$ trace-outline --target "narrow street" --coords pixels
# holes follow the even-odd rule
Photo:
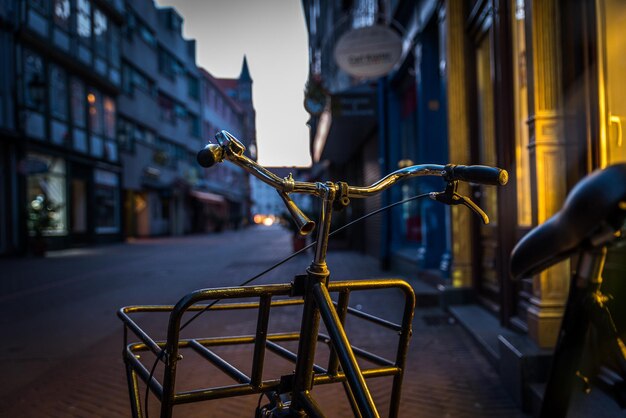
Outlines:
[[[0,293],[0,318],[5,343],[0,348],[0,365],[4,373],[0,383],[0,417],[129,417],[130,411],[122,358],[122,324],[116,316],[117,309],[125,305],[174,303],[187,292],[199,288],[237,285],[291,253],[289,234],[282,228],[253,227],[249,229],[202,236],[140,240],[124,244],[54,252],[41,259],[1,260],[2,286]],[[417,308],[400,411],[402,417],[455,417],[459,416],[522,417],[498,381],[497,375],[459,325],[447,319],[439,308]],[[196,417],[251,417],[259,396],[175,407],[175,416]],[[379,270],[376,260],[351,252],[331,252],[329,259],[332,280],[391,276]],[[397,321],[398,295],[362,293],[351,298],[351,305]],[[352,416],[342,390],[333,385],[314,388],[314,395],[330,417]],[[217,319],[211,312],[194,331],[216,335],[237,333],[254,322],[255,318]],[[293,275],[302,272],[310,260],[310,254],[299,256],[262,278],[257,283],[281,283],[290,281]],[[372,349],[389,349],[389,338],[359,327],[349,331],[359,338],[370,337],[362,344]],[[370,379],[374,399],[382,405],[382,414],[386,417],[390,379]],[[214,374],[191,373],[178,375],[189,379],[179,386],[186,389],[189,384],[206,384]],[[291,313],[278,311],[271,324],[298,324]],[[244,349],[234,349],[227,358],[237,363],[250,354]],[[158,416],[157,400],[150,399],[150,416]],[[289,373],[289,365],[278,366],[268,363],[267,370],[275,371],[282,367]]]

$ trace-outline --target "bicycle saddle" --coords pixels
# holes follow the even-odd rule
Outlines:
[[[597,170],[585,177],[571,190],[560,211],[543,223],[533,229],[518,242],[511,254],[510,270],[514,279],[535,274],[570,256],[601,228],[607,226],[616,231],[620,229],[626,217],[626,164],[616,164],[601,170]]]

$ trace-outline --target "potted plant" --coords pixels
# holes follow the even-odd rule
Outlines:
[[[27,219],[29,232],[31,237],[30,242],[30,249],[32,254],[40,257],[44,256],[47,248],[44,232],[54,228],[58,223],[58,210],[62,206],[53,202],[44,194],[39,194],[32,200],[28,206],[28,215]]]

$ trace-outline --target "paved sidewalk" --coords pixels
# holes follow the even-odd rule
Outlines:
[[[187,291],[201,287],[236,285],[289,253],[289,236],[283,230],[252,228],[242,231],[214,235],[139,241],[91,249],[60,252],[40,260],[1,260],[0,325],[8,337],[0,352],[0,365],[4,372],[0,384],[0,416],[14,418],[45,417],[129,417],[130,413],[122,356],[122,326],[115,316],[115,309],[128,304],[173,303]],[[500,384],[498,376],[463,330],[437,308],[418,308],[415,313],[414,332],[408,357],[401,408],[401,417],[523,417]],[[335,252],[328,255],[332,280],[390,277],[390,273],[380,271],[376,260],[353,252]],[[179,406],[174,411],[176,417],[251,417],[259,396]],[[248,332],[257,319],[236,314],[229,318],[215,315],[212,311],[188,329],[194,336]],[[399,294],[393,292],[363,293],[351,296],[351,306],[398,321]],[[348,334],[360,345],[382,353],[393,350],[389,341],[396,341],[383,331],[369,328],[356,321],[347,325]],[[180,364],[181,389],[213,384],[222,378],[189,355]],[[314,387],[313,395],[330,417],[352,416],[340,385]],[[294,274],[301,273],[311,259],[311,254],[298,257],[262,279],[258,283],[289,282]],[[386,416],[390,378],[368,380],[376,402],[382,404],[381,413]],[[297,327],[299,320],[293,311],[272,316],[271,329]],[[220,353],[244,369],[249,362],[249,348],[237,347]],[[288,373],[294,367],[281,360],[269,358],[265,369],[270,375]],[[163,321],[145,317],[149,328],[163,334]],[[158,416],[158,403],[150,397],[150,417]]]

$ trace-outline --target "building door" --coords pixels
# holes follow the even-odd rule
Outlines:
[[[71,230],[72,234],[77,235],[84,235],[87,231],[87,204],[86,181],[81,179],[72,179],[71,186],[72,197],[71,202],[72,207]]]
[[[513,127],[515,139],[515,172],[511,174],[515,180],[517,218],[515,222],[516,228],[515,242],[519,241],[531,228],[532,224],[529,137],[529,129],[528,122],[529,114],[526,37],[525,27],[526,21],[525,0],[510,0],[510,14],[512,65],[512,83],[514,112],[513,117]],[[527,330],[527,312],[533,293],[533,277],[520,279],[515,297],[515,306],[512,312],[511,322],[522,330]]]
[[[68,190],[69,194],[68,203],[68,208],[70,212],[68,216],[70,240],[72,244],[86,244],[90,242],[92,238],[90,191],[91,186],[90,175],[91,171],[89,167],[79,163],[70,163],[70,177],[68,180]]]
[[[493,25],[490,13],[480,11],[492,8],[489,1],[479,2],[472,14],[475,19],[472,23],[476,29],[472,30],[474,39],[474,71],[475,89],[474,102],[473,157],[473,163],[494,166],[498,166],[496,147],[495,114],[494,104],[495,100],[494,89]],[[497,189],[492,186],[474,185],[474,200],[488,214],[490,221],[487,226],[476,219],[476,229],[474,249],[474,285],[478,298],[486,308],[494,312],[500,312],[500,298],[501,288],[497,265],[499,248],[498,243],[498,212]]]
[[[623,76],[626,68],[626,35],[623,30],[626,23],[626,3],[622,0],[599,0],[597,4],[598,22],[599,34],[598,32],[599,70],[598,78],[599,84],[599,95],[598,100],[600,124],[600,167],[620,162],[626,162],[626,110],[626,81]]]
[[[597,0],[596,7],[598,30],[597,36],[598,50],[598,97],[597,101],[599,122],[599,163],[601,167],[613,164],[626,162],[626,94],[626,81],[623,76],[626,65],[626,33],[623,29],[626,25],[626,3],[622,0]],[[626,275],[626,246],[617,246],[609,251],[605,265],[603,289],[606,293],[614,295],[626,294],[626,284],[623,279]],[[626,304],[610,303],[608,305],[621,336],[626,338]]]

